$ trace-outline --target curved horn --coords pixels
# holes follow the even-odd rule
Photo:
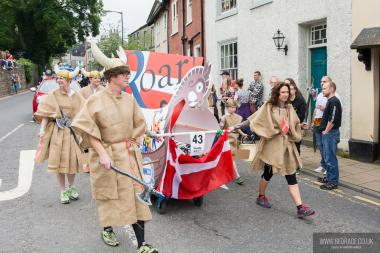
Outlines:
[[[127,63],[127,56],[124,50],[120,45],[118,49],[116,52],[120,60],[122,60],[126,65]]]
[[[70,72],[69,75],[70,78],[73,78],[78,75],[79,71],[79,67],[77,67],[73,70],[75,71]]]
[[[105,55],[101,51],[96,44],[97,43],[92,42],[91,44],[91,48],[93,55],[93,56],[96,61],[107,69],[112,68],[113,63],[112,60]]]
[[[82,74],[86,77],[89,77],[90,76],[90,72],[88,72],[84,69],[86,68],[82,68],[81,70]]]
[[[102,71],[100,71],[100,77],[104,77],[105,68],[104,67]]]

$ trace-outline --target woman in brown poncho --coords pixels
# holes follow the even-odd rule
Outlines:
[[[98,209],[100,225],[103,227],[102,238],[107,245],[114,246],[120,245],[113,230],[113,226],[122,226],[128,224],[132,224],[138,243],[138,252],[145,253],[158,253],[156,249],[144,242],[144,224],[152,218],[149,208],[138,200],[136,194],[142,192],[142,187],[134,182],[129,178],[119,174],[110,169],[112,164],[132,174],[137,177],[141,178],[142,158],[136,139],[143,136],[147,127],[141,110],[133,96],[122,91],[129,86],[130,70],[128,66],[118,58],[108,59],[94,43],[91,49],[95,59],[106,68],[104,74],[108,83],[107,88],[90,96],[78,116],[73,123],[73,127],[83,136],[84,141],[89,143],[90,166],[91,170],[90,174],[92,193]]]
[[[58,125],[56,121],[62,118],[73,120],[83,105],[84,99],[80,94],[70,89],[70,84],[72,80],[78,72],[78,68],[76,71],[70,72],[66,70],[56,70],[58,88],[49,93],[39,105],[37,112],[33,115],[37,121],[41,123],[40,134],[39,132],[40,142],[36,158],[36,162],[42,162],[48,159],[48,171],[56,173],[61,192],[60,197],[61,204],[68,204],[72,200],[77,200],[79,195],[74,184],[75,175],[82,169],[81,156],[81,151],[68,125],[63,127]],[[65,176],[69,185],[68,189],[65,189]]]
[[[301,126],[297,115],[294,109],[290,103],[290,88],[288,84],[284,83],[280,83],[272,89],[271,98],[254,114],[250,116],[248,120],[234,127],[233,129],[240,128],[249,125],[252,131],[261,137],[257,147],[257,151],[251,165],[252,170],[259,170],[264,168],[264,172],[261,177],[259,184],[259,195],[257,198],[256,203],[261,206],[267,208],[272,207],[268,199],[265,195],[266,188],[273,174],[280,174],[286,178],[290,195],[297,208],[297,217],[303,217],[312,215],[316,212],[311,208],[303,204],[299,188],[296,177],[296,169],[303,166],[298,152],[295,143],[301,141]]]

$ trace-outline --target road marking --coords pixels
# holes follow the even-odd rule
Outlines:
[[[135,247],[139,246],[138,245],[136,237],[133,229],[131,225],[125,225],[124,227],[129,238],[132,242]]]
[[[2,180],[1,178],[0,181],[0,187],[1,189]]]
[[[2,137],[0,138],[0,142],[4,141],[4,140],[12,134],[14,133],[20,128],[26,124],[23,123],[19,125],[14,129],[13,130]]]
[[[29,190],[31,185],[34,166],[34,156],[36,151],[34,150],[24,150],[20,152],[19,167],[18,183],[16,188],[10,189],[12,190],[4,191],[0,192],[0,201],[5,201],[15,199],[20,197],[27,193]]]
[[[365,202],[370,203],[374,205],[380,206],[380,203],[376,202],[360,196],[354,196],[354,198],[361,200]]]

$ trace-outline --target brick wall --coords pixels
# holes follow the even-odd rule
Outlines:
[[[14,74],[18,74],[20,78],[21,86],[21,90],[25,90],[27,87],[25,76],[24,67],[22,66],[18,66],[18,67],[12,70],[6,70],[0,69],[0,97],[3,97],[11,94],[11,75]]]
[[[188,51],[190,47],[189,40],[193,37],[193,44],[194,48],[200,45],[200,57],[202,53],[202,29],[201,18],[202,14],[201,9],[201,0],[192,0],[192,22],[185,25],[186,46],[186,50],[185,55],[188,55]],[[168,17],[169,21],[168,28],[168,33],[169,53],[174,54],[182,54],[182,42],[181,38],[183,34],[182,27],[183,18],[182,12],[182,8],[186,9],[185,10],[185,21],[186,23],[187,7],[187,0],[185,0],[185,5],[186,6],[182,7],[182,0],[177,0],[178,4],[178,33],[172,34],[172,3],[176,0],[170,0],[167,5],[168,11]],[[199,35],[194,36],[199,33]]]

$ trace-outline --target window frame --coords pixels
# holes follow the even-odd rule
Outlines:
[[[231,39],[219,42],[218,45],[219,54],[218,56],[219,68],[221,72],[226,70],[230,73],[231,77],[231,79],[237,79],[238,77],[239,64],[238,53],[238,42],[237,38],[232,38],[234,39]],[[230,54],[230,51],[232,45],[232,50],[233,54]],[[236,64],[235,61],[235,57],[236,59]],[[224,47],[224,49],[221,48]],[[232,63],[233,65],[230,64]]]
[[[252,5],[251,9],[253,9],[258,8],[264,5],[266,5],[273,2],[273,0],[252,0]]]
[[[172,21],[171,32],[171,36],[176,35],[174,34],[178,33],[179,22],[178,17],[178,1],[176,0],[172,2],[171,10],[172,14],[171,17]]]
[[[232,16],[237,14],[238,12],[238,1],[236,0],[217,0],[216,3],[216,12],[217,10],[216,17],[216,21]],[[235,7],[233,8],[231,8],[227,11],[222,11],[222,1],[235,1]]]
[[[309,27],[309,38],[308,42],[309,48],[316,47],[321,47],[326,46],[328,41],[327,38],[327,22],[325,22],[321,23],[315,24]],[[316,37],[315,36],[313,37],[317,32],[319,35],[319,39],[312,39]],[[322,37],[322,31],[326,32],[325,33],[325,37]],[[318,26],[322,26],[322,29],[315,29],[316,27],[320,27]],[[320,43],[314,43],[317,41],[323,41]]]
[[[186,25],[188,25],[192,23],[192,7],[193,5],[192,0],[187,0],[186,13]],[[191,6],[190,4],[191,2]]]

